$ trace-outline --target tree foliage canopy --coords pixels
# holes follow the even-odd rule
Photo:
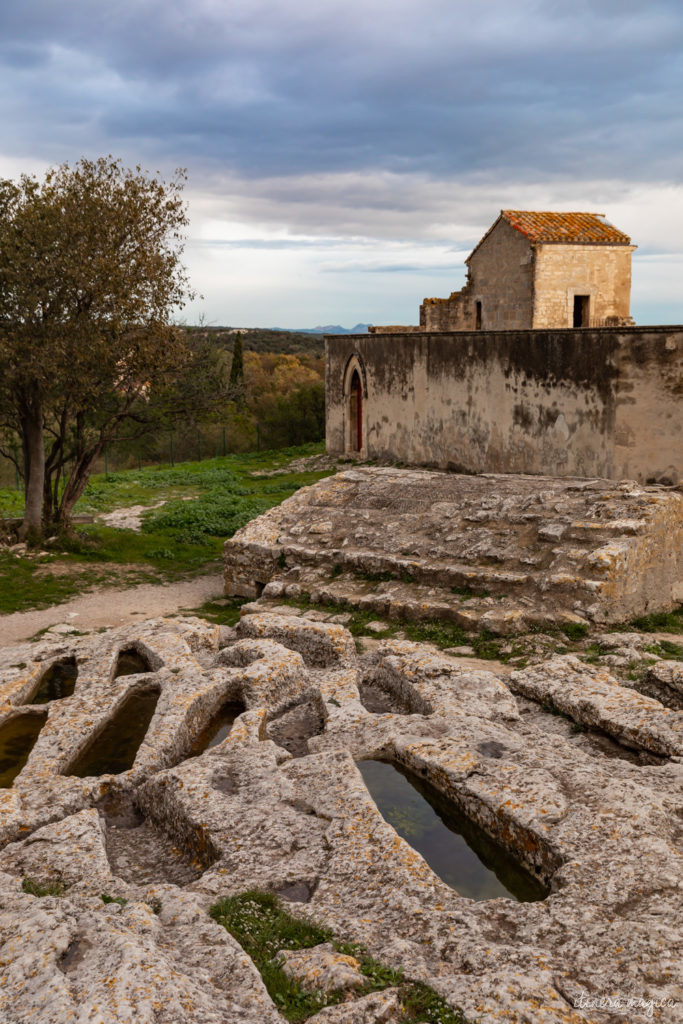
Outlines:
[[[84,487],[92,464],[126,419],[139,416],[151,391],[168,389],[194,358],[183,331],[168,326],[172,312],[181,308],[190,293],[186,273],[181,261],[187,217],[182,197],[185,174],[179,170],[171,181],[123,167],[120,161],[109,157],[52,168],[42,181],[24,174],[18,181],[0,180],[0,420],[5,431],[15,431],[20,436],[26,496],[24,531],[37,530],[50,519],[64,521]]]

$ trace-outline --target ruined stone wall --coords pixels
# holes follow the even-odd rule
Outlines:
[[[594,476],[678,482],[683,468],[680,439],[683,434],[683,326],[587,330],[436,333],[327,337],[327,448],[332,454],[345,451],[345,422],[348,412],[343,394],[343,371],[355,352],[365,370],[364,423],[364,452],[369,458],[477,472],[543,473],[556,476]]]
[[[429,331],[447,331],[470,330],[475,328],[475,309],[472,297],[472,285],[469,281],[461,290],[454,292],[447,298],[425,298],[420,307],[419,317],[421,329]]]
[[[589,319],[601,327],[604,321],[614,318],[622,322],[630,317],[631,261],[632,246],[545,244],[536,247],[533,327],[539,329],[555,327],[573,327],[574,295],[590,295]]]

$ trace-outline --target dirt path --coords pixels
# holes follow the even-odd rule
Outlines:
[[[222,596],[223,583],[221,574],[217,572],[196,579],[174,583],[148,584],[125,588],[104,588],[49,608],[0,616],[0,647],[7,647],[27,639],[40,630],[58,623],[68,623],[82,629],[117,626],[140,619],[164,615],[188,608],[196,607],[208,600]]]

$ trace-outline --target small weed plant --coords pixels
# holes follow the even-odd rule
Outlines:
[[[112,896],[108,894],[101,894],[101,898],[102,902],[106,905],[111,904],[117,904],[122,907],[126,905],[128,901],[126,898],[119,896]]]
[[[36,897],[59,897],[64,895],[65,891],[65,886],[61,881],[56,879],[42,883],[27,876],[22,879],[22,891]]]

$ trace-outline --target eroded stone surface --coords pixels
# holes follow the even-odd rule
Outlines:
[[[391,618],[439,618],[505,635],[545,622],[617,622],[649,611],[671,608],[683,595],[683,495],[626,482],[487,474],[471,476],[426,471],[357,467],[309,486],[238,531],[224,546],[225,593],[249,597],[312,594],[317,601],[343,601]]]
[[[602,729],[626,745],[658,754],[683,756],[683,713],[663,707],[660,702],[624,687],[604,670],[585,664],[572,654],[554,659],[539,666],[511,674],[509,682],[513,690],[542,703],[548,702],[559,711],[567,714],[577,723]]]
[[[283,971],[289,977],[297,981],[308,991],[328,993],[338,990],[345,990],[364,987],[365,979],[361,973],[359,961],[351,956],[339,953],[333,947],[331,943],[322,943],[310,949],[292,951],[283,949],[278,955],[283,964]]]
[[[580,1009],[580,1002],[610,995],[677,1002],[677,1006],[629,1011],[629,1024],[675,1021],[682,999],[678,973],[683,954],[680,856],[683,767],[680,749],[680,715],[573,658],[560,658],[515,674],[510,681],[408,641],[379,640],[374,653],[359,660],[353,641],[341,624],[261,612],[245,616],[232,634],[194,619],[152,621],[102,635],[50,636],[4,653],[0,721],[20,708],[40,672],[56,658],[75,656],[80,669],[73,696],[48,704],[48,722],[12,789],[0,791],[3,984],[0,988],[0,1019],[16,1024],[99,1019],[113,1024],[275,1022],[281,1019],[248,958],[206,912],[216,899],[257,887],[281,893],[291,911],[329,926],[340,939],[363,943],[375,958],[429,984],[473,1021],[526,1024],[614,1024],[609,1011]],[[426,779],[550,887],[548,899],[531,904],[502,899],[474,903],[447,886],[379,814],[354,763],[361,758],[391,759]],[[112,715],[127,691],[143,683],[162,689],[156,711],[132,769],[118,776],[80,779],[63,774],[79,750]],[[172,882],[154,875],[154,861],[126,871],[107,836],[117,818],[111,806],[117,798],[181,853],[196,869]],[[297,758],[279,742],[271,726],[307,703],[320,710],[323,726]],[[319,1012],[319,1023],[398,1020],[391,992]],[[229,698],[246,706],[223,742],[190,759],[185,755],[212,715]],[[112,680],[118,649],[141,644],[154,671]],[[39,898],[20,891],[23,876],[63,882],[64,896]],[[369,711],[359,697],[363,684],[387,694],[402,710]],[[596,723],[615,750],[604,751],[585,728]],[[103,893],[129,902],[103,904]],[[656,759],[652,765],[638,762],[639,752]]]

